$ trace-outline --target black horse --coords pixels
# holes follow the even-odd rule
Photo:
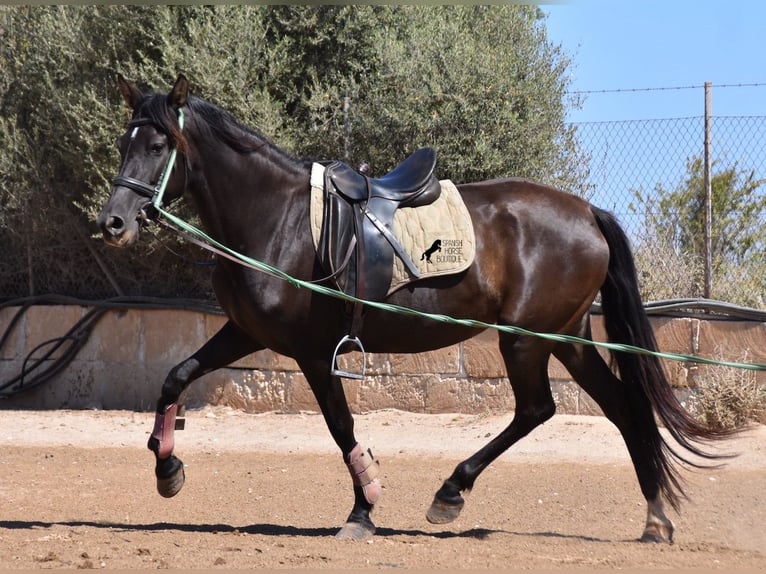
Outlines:
[[[421,260],[425,260],[431,264],[431,255],[438,251],[441,251],[441,239],[436,239],[433,243],[428,249],[424,251],[421,257]]]
[[[476,258],[468,270],[456,275],[423,279],[391,294],[385,301],[421,311],[591,339],[589,308],[600,291],[608,340],[654,350],[657,346],[640,298],[633,259],[626,236],[612,215],[573,195],[526,180],[502,179],[458,185],[476,231]],[[290,156],[216,106],[190,94],[187,78],[179,76],[170,94],[144,92],[120,76],[118,86],[133,115],[128,130],[120,139],[121,171],[97,220],[108,244],[125,247],[134,243],[144,222],[157,214],[150,206],[156,182],[167,177],[166,203],[188,193],[194,200],[206,232],[218,242],[302,280],[319,280],[326,275],[315,252],[308,223],[311,162]],[[728,434],[710,429],[692,418],[675,398],[658,359],[653,355],[616,353],[617,376],[593,346],[499,332],[499,344],[517,405],[509,427],[457,467],[437,492],[426,516],[432,524],[454,521],[465,502],[460,493],[471,489],[481,472],[504,451],[554,414],[555,408],[547,372],[549,357],[555,355],[622,433],[648,507],[642,541],[671,541],[674,527],[663,511],[663,499],[676,508],[683,493],[678,467],[696,463],[688,455],[717,458],[699,445]],[[266,347],[296,360],[312,389],[329,430],[349,468],[354,488],[354,506],[338,537],[356,539],[370,538],[376,529],[369,516],[380,493],[376,460],[355,439],[354,424],[339,377],[331,373],[333,349],[347,329],[346,303],[220,257],[213,279],[216,295],[229,320],[203,347],[172,369],[163,383],[149,448],[155,452],[158,489],[163,496],[174,496],[184,483],[183,465],[173,454],[173,430],[179,396],[196,378]],[[425,352],[457,343],[481,332],[473,326],[445,324],[417,316],[368,308],[360,336],[369,352]],[[655,414],[675,441],[673,449],[660,434]]]

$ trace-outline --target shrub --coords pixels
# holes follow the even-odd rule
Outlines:
[[[766,385],[757,381],[756,372],[747,370],[721,366],[707,366],[697,382],[697,386],[690,395],[688,405],[691,413],[712,427],[722,429],[740,428],[752,423],[766,423]],[[747,362],[747,352],[740,361]]]

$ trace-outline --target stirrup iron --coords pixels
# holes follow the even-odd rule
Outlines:
[[[354,336],[345,335],[338,343],[333,354],[332,360],[331,375],[360,380],[365,378],[366,364],[366,354],[360,339]],[[341,370],[337,365],[337,357],[340,350],[345,343],[351,343],[357,346],[358,350],[362,353],[362,364],[361,373],[357,373]]]

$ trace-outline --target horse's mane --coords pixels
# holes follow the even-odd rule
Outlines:
[[[203,138],[214,138],[239,153],[246,154],[266,148],[278,156],[291,162],[302,162],[277,146],[259,132],[240,123],[230,113],[201,98],[189,95],[187,105],[192,115],[199,119],[197,126]],[[147,92],[134,115],[134,119],[146,119],[171,138],[181,152],[186,153],[189,149],[189,143],[183,132],[179,130],[176,112],[169,106],[166,94]]]
[[[190,96],[186,104],[193,114],[205,121],[200,122],[199,129],[207,131],[207,135],[214,137],[218,140],[240,153],[249,153],[260,149],[266,146],[278,149],[261,134],[254,130],[241,124],[226,111],[198,97]]]

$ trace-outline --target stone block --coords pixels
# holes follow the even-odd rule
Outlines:
[[[217,332],[227,319],[219,315],[172,310],[110,310],[96,323],[91,338],[72,363],[48,383],[2,401],[2,408],[105,408],[153,411],[167,373]],[[488,330],[471,340],[433,352],[416,354],[368,354],[367,376],[364,380],[342,379],[342,385],[352,413],[389,408],[426,413],[458,412],[469,413],[508,412],[514,409],[514,398],[497,345],[497,331]],[[236,363],[248,368],[224,368],[199,378],[186,390],[181,400],[191,408],[221,403],[250,412],[317,412],[319,408],[307,382],[294,361],[270,351],[261,351]],[[766,362],[766,323],[650,317],[661,350],[748,362]],[[22,357],[42,341],[63,336],[84,314],[83,306],[39,306],[25,313],[0,355],[0,381],[8,380],[20,371]],[[548,368],[558,412],[601,415],[599,407],[576,385],[561,364],[553,357]],[[715,367],[675,361],[663,361],[676,393],[689,393],[689,387]],[[594,339],[605,340],[602,316],[592,317]],[[9,324],[17,308],[0,309],[0,326]],[[341,358],[341,367],[349,368],[362,357],[358,352]],[[754,375],[761,384],[766,384],[766,371]]]
[[[660,351],[672,353],[692,353],[694,348],[693,341],[693,334],[698,328],[699,320],[688,318],[679,318],[651,317],[650,322]]]
[[[294,359],[288,357],[275,352],[269,349],[264,349],[249,355],[231,364],[231,368],[250,369],[254,369],[267,371],[300,372],[300,368]]]
[[[228,316],[212,313],[204,313],[204,321],[205,339],[208,340],[212,338],[228,321]]]
[[[22,359],[16,360],[0,360],[0,383],[3,384],[9,383],[19,375],[23,366]],[[11,389],[15,387],[15,384],[7,388],[5,392],[10,392]],[[3,400],[0,400],[0,407],[3,407]],[[6,401],[9,399],[3,399]]]
[[[100,376],[101,370],[92,362],[75,360],[70,363],[69,368],[61,372],[40,386],[32,387],[3,401],[3,408],[46,410],[51,409],[99,409],[103,407]]]
[[[397,375],[420,374],[429,374],[456,375],[460,373],[460,345],[456,344],[445,348],[428,352],[408,354],[390,354],[391,373]]]
[[[389,355],[384,353],[367,353],[364,358],[362,353],[357,351],[353,351],[337,357],[337,365],[340,370],[352,373],[362,373],[364,367],[365,374],[372,376],[389,374],[391,370],[389,362]]]
[[[580,388],[576,383],[556,381],[552,381],[551,386],[552,393],[556,407],[556,414],[579,414],[579,404]]]
[[[718,360],[724,360],[734,362],[757,363],[766,363],[766,323],[761,322],[737,321],[700,321],[698,355]],[[694,373],[695,379],[706,376],[708,370],[722,368],[713,366],[699,365]],[[759,384],[766,384],[766,371],[756,371],[754,380]]]
[[[465,375],[469,378],[485,379],[502,377],[506,377],[505,365],[498,347],[498,332],[492,329],[487,329],[472,339],[466,340],[463,344],[463,356]]]
[[[40,358],[55,346],[54,340],[65,336],[68,332],[82,317],[85,308],[78,306],[55,305],[51,306],[34,306],[27,309],[24,333],[23,357],[27,357],[34,349],[33,358]],[[51,360],[60,357],[69,345],[65,344],[50,356]]]
[[[205,324],[204,317],[200,313],[183,310],[152,310],[143,312],[143,359],[149,363],[169,363],[176,365],[198,350],[206,340],[205,335]]]
[[[604,320],[602,315],[591,315],[590,319],[592,340],[598,342],[607,342],[608,338],[604,324]],[[608,349],[598,346],[595,347],[601,356],[608,364],[610,360],[610,353]]]
[[[661,363],[666,375],[668,381],[672,387],[679,388],[685,388],[695,385],[695,379],[698,368],[696,364],[688,362],[681,362],[661,359]]]
[[[418,376],[390,376],[389,375],[368,377],[363,381],[359,391],[359,407],[361,412],[390,408],[419,413],[425,412],[425,406],[428,386],[426,380],[432,375]]]
[[[320,408],[308,383],[304,375],[299,372],[292,372],[287,374],[288,378],[287,386],[288,390],[284,411],[289,413],[310,412],[320,412]],[[344,392],[348,398],[353,396],[353,384],[348,386],[344,384]]]
[[[228,406],[248,413],[277,411],[284,412],[286,403],[287,374],[281,374],[275,377],[260,371],[229,368],[225,368],[203,377],[188,389],[184,397],[184,403],[191,407],[208,404],[219,406]]]
[[[496,413],[513,411],[515,407],[515,399],[508,378],[494,378],[492,379],[468,379],[460,386],[458,391],[460,408],[459,413]]]
[[[710,358],[738,362],[766,362],[766,323],[743,321],[701,321],[699,327],[698,354]]]
[[[604,320],[602,315],[591,315],[590,318],[591,327],[591,331],[592,337],[594,341],[599,341],[603,342],[607,341],[607,336],[606,331],[604,325]]]
[[[137,310],[109,310],[96,323],[89,339],[79,353],[78,357],[84,360],[99,361],[106,363],[127,363],[138,364],[141,360],[140,356],[142,317],[142,312]]]
[[[266,349],[247,355],[227,366],[231,368],[244,369],[253,369],[283,371],[298,371],[300,370],[296,362],[292,359],[274,352],[268,349]],[[225,316],[210,313],[204,315],[204,322],[205,342],[211,339],[224,325],[229,319]]]
[[[461,412],[460,395],[460,388],[462,384],[465,384],[465,380],[446,377],[434,377],[426,379],[426,394],[425,413],[432,414]]]

